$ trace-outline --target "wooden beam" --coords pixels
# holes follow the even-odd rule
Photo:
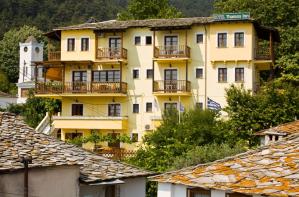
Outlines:
[[[272,60],[270,67],[270,79],[271,81],[274,77],[274,68],[273,70],[274,62],[274,53],[273,42],[273,38],[272,31],[270,31],[269,42],[270,42],[269,46],[270,54],[271,62]]]
[[[155,77],[155,71],[154,67],[155,69],[154,63],[155,63],[153,59],[152,61],[152,73],[153,71],[152,80],[152,92],[154,92],[154,77],[155,79],[154,75]]]
[[[123,71],[122,67],[122,63],[120,60],[119,64],[120,62],[120,94],[122,91],[122,71],[123,73],[122,69]]]

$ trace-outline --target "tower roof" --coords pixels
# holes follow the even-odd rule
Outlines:
[[[35,37],[34,36],[30,36],[26,39],[25,43],[38,43]]]

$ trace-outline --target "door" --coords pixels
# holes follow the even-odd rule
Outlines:
[[[118,37],[112,37],[114,38],[109,38],[109,52],[110,58],[122,58],[120,57],[121,53],[121,39]]]
[[[176,92],[177,90],[177,69],[165,69],[164,72],[164,90],[167,92]]]
[[[178,52],[178,36],[165,36],[164,44],[165,46],[165,50],[166,54],[170,55],[177,54]]]
[[[105,189],[105,197],[116,197],[116,194],[115,189],[116,191],[115,185],[107,185]]]
[[[87,72],[85,71],[73,71],[73,86],[72,88],[74,92],[86,92],[87,90]]]

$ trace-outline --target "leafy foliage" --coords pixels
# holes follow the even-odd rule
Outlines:
[[[232,85],[227,91],[227,101],[228,105],[225,109],[229,117],[227,124],[227,129],[233,131],[242,139],[250,141],[250,145],[255,145],[256,143],[253,136],[254,132],[266,129],[272,126],[276,126],[282,123],[293,121],[299,116],[299,88],[289,84],[275,82],[265,85],[257,95],[252,95],[250,91],[243,88],[244,87],[239,88]]]
[[[130,0],[128,6],[127,10],[124,11],[119,14],[118,17],[119,20],[140,20],[145,19],[164,18],[177,18],[182,16],[182,13],[180,12],[174,7],[169,4],[169,0]]]
[[[28,37],[32,35],[33,36],[39,41],[45,42],[45,40],[43,36],[42,35],[42,31],[38,30],[36,27],[32,27],[28,26],[24,26],[16,29],[12,29],[9,31],[5,33],[3,38],[0,42],[0,69],[5,73],[8,78],[9,82],[13,83],[17,82],[19,75],[19,44],[20,42],[24,42]]]
[[[136,165],[144,167],[144,168],[158,172],[163,172],[174,167],[175,160],[194,148],[198,146],[203,146],[214,143],[225,143],[229,137],[229,133],[224,131],[221,125],[222,121],[218,119],[219,114],[210,110],[204,111],[199,109],[195,109],[182,114],[181,122],[178,121],[178,112],[173,110],[166,112],[163,117],[163,123],[156,131],[144,137],[144,146],[139,149],[135,158],[131,159],[131,162]]]
[[[6,111],[20,115],[24,117],[24,121],[30,126],[34,128],[39,124],[46,114],[47,111],[51,114],[57,113],[57,112],[61,111],[61,102],[58,100],[36,97],[35,97],[31,92],[28,99],[27,99],[25,104],[10,104],[6,109]]]
[[[202,146],[197,146],[183,154],[183,155],[177,157],[174,161],[173,165],[173,169],[179,169],[181,168],[199,164],[210,162],[240,153],[244,152],[247,150],[245,145],[241,143],[237,143],[233,145],[230,145],[226,143],[222,144],[212,143],[213,144],[209,144]]]

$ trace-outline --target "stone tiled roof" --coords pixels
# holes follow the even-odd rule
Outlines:
[[[80,180],[84,182],[97,182],[111,180],[115,179],[150,175],[151,173],[129,165],[111,160],[84,150],[78,147],[55,139],[42,133],[38,133],[28,126],[21,120],[14,115],[9,113],[0,113],[0,172],[11,171],[22,169],[23,165],[19,160],[20,156],[32,155],[33,160],[32,164],[28,164],[30,168],[39,167],[46,167],[66,165],[80,165],[80,174],[81,172]]]
[[[196,24],[202,24],[214,22],[213,17],[193,17],[189,18],[185,18],[165,19],[157,19],[137,20],[133,20],[123,21],[113,20],[94,23],[87,23],[76,25],[64,27],[60,27],[53,30],[65,30],[84,29],[104,30],[109,29],[125,29],[135,27],[147,27],[151,28],[160,27],[173,27],[186,26],[190,26]]]
[[[153,181],[180,184],[209,189],[216,189],[253,195],[256,194],[270,196],[299,196],[299,134],[293,134],[282,140],[267,146],[228,158],[210,163],[184,168],[180,170],[166,173],[149,178]]]
[[[264,130],[261,131],[256,133],[255,135],[262,135],[260,136],[267,135],[280,135],[284,136],[295,133],[299,133],[299,120],[298,120],[291,122],[287,123],[274,127]]]

